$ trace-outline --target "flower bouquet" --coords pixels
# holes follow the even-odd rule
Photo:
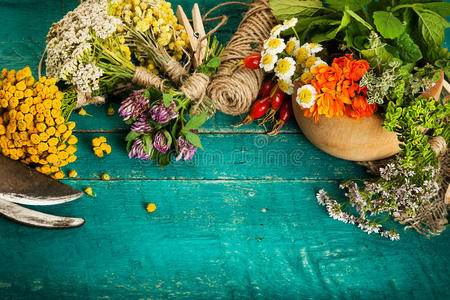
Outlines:
[[[307,137],[320,148],[336,156],[354,160],[372,160],[391,157],[381,162],[369,163],[376,178],[346,182],[340,187],[348,190],[347,200],[335,201],[323,190],[316,195],[320,205],[324,205],[332,218],[354,224],[368,233],[375,232],[392,239],[399,237],[393,221],[405,224],[424,234],[437,234],[445,229],[447,212],[449,175],[449,157],[445,154],[450,137],[450,104],[440,98],[444,73],[448,75],[450,63],[447,49],[441,48],[444,38],[444,29],[449,26],[445,19],[450,4],[441,2],[419,3],[412,1],[364,1],[356,3],[332,1],[298,1],[294,3],[272,0],[270,4],[275,15],[283,22],[273,28],[258,57],[259,67],[264,69],[275,83],[277,88],[293,96],[292,104],[300,127]],[[266,106],[274,105],[268,100]]]
[[[210,75],[215,73],[219,65],[222,48],[216,39],[207,35],[200,38],[198,43],[205,39],[206,46],[200,55],[192,49],[193,53],[188,53],[187,46],[192,45],[184,27],[178,23],[170,3],[163,0],[110,1],[104,0],[89,0],[82,3],[60,21],[52,26],[47,37],[47,74],[56,78],[69,89],[75,91],[78,99],[77,107],[93,103],[103,103],[105,95],[113,93],[118,94],[134,88],[144,89],[134,91],[123,102],[119,112],[126,122],[132,125],[127,140],[131,157],[142,159],[158,159],[160,167],[169,163],[172,150],[180,158],[191,159],[196,150],[201,144],[195,131],[206,119],[215,113],[214,102],[205,95]]]

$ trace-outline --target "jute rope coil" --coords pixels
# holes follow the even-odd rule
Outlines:
[[[268,0],[257,0],[252,3],[250,10],[246,14],[240,24],[235,34],[226,47],[221,57],[221,65],[218,70],[217,74],[213,75],[206,94],[213,99],[217,108],[226,114],[235,115],[243,114],[249,110],[253,101],[256,99],[264,76],[264,71],[260,69],[256,70],[245,68],[240,69],[234,72],[232,70],[236,64],[250,54],[260,52],[263,42],[270,34],[270,30],[278,22],[270,9]],[[251,45],[259,45],[255,49]]]

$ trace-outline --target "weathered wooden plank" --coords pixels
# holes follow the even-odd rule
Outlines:
[[[372,299],[449,298],[448,273],[450,244],[444,242],[450,237],[448,230],[440,237],[429,240],[411,231],[403,233],[400,242],[392,242],[377,236],[368,236],[357,228],[328,218],[323,207],[319,207],[314,198],[314,192],[322,186],[336,194],[336,183],[316,181],[256,181],[242,182],[222,180],[218,181],[164,181],[126,181],[120,182],[86,181],[72,181],[68,183],[80,188],[92,186],[97,198],[88,197],[60,206],[41,208],[46,212],[64,215],[84,217],[87,223],[79,229],[54,231],[21,227],[2,219],[0,223],[2,230],[0,248],[4,250],[0,259],[0,295],[4,298],[110,298],[114,299],[129,298],[165,299],[169,297],[203,299],[244,299],[367,298]],[[145,212],[145,204],[151,201],[157,204],[157,210],[152,214]]]
[[[359,178],[365,176],[363,168],[352,162],[336,159],[321,151],[310,144],[303,135],[295,134],[280,134],[274,138],[263,134],[200,134],[205,151],[199,150],[192,161],[185,162],[181,161],[176,162],[163,169],[158,168],[156,162],[142,161],[128,158],[124,139],[125,133],[76,133],[79,140],[77,155],[79,159],[74,163],[69,165],[65,170],[76,169],[81,179],[94,179],[99,178],[102,172],[107,172],[112,178],[119,179],[228,179],[270,179],[274,180],[297,179],[342,179]],[[101,135],[105,136],[113,149],[111,154],[102,158],[96,157],[92,151],[91,139]]]

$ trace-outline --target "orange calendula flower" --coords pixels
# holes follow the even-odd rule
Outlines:
[[[357,119],[366,116],[372,115],[377,109],[376,104],[367,104],[367,88],[359,86],[359,81],[369,68],[368,62],[364,60],[355,60],[350,53],[345,56],[335,58],[331,66],[324,64],[319,65],[311,70],[313,77],[310,83],[315,89],[317,93],[316,102],[311,107],[302,106],[305,117],[313,117],[315,122],[319,121],[319,116],[322,115],[328,118],[347,116]]]

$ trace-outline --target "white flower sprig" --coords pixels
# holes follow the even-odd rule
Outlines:
[[[98,83],[99,79],[103,74],[102,70],[95,65],[95,59],[92,55],[93,51],[91,46],[92,32],[100,39],[106,39],[116,32],[117,26],[121,24],[121,20],[112,16],[108,15],[108,0],[87,0],[81,4],[74,10],[70,12],[61,20],[52,26],[47,36],[47,47],[46,72],[48,77],[53,77],[73,85],[77,91],[87,93],[97,90],[99,87]]]

